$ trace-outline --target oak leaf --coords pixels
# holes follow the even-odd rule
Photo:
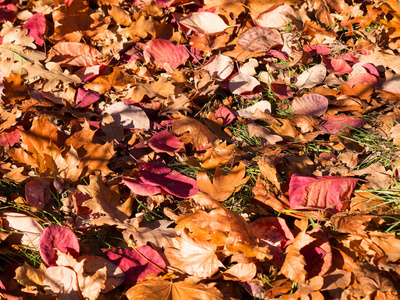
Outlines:
[[[43,282],[45,277],[45,273],[46,269],[47,269],[43,263],[41,263],[38,269],[31,267],[30,265],[25,262],[23,266],[18,267],[15,271],[15,275],[14,279],[20,284],[24,286],[28,286],[32,287],[33,286],[38,287],[43,286]]]
[[[126,207],[126,203],[120,204],[120,196],[118,192],[104,184],[100,175],[91,175],[89,178],[90,182],[89,185],[78,185],[78,189],[84,194],[88,195],[92,198],[83,201],[82,205],[89,208],[94,212],[102,214],[103,215],[95,219],[91,219],[91,223],[95,225],[115,225],[119,228],[125,229],[129,225],[131,220],[127,220],[130,215],[130,207]]]
[[[236,156],[242,153],[234,144],[227,145],[226,141],[218,145],[207,149],[204,153],[196,153],[195,156],[201,163],[201,167],[204,169],[214,169],[218,166],[224,166],[230,164],[234,162]]]
[[[245,165],[242,163],[232,169],[228,174],[224,176],[221,171],[219,165],[215,170],[212,183],[205,172],[199,172],[197,176],[197,181],[200,191],[204,192],[214,199],[218,201],[223,201],[229,198],[233,193],[238,192],[241,188],[248,180],[250,176],[245,177]]]
[[[215,136],[205,125],[198,121],[192,118],[184,116],[182,116],[179,118],[174,120],[174,122],[172,125],[172,131],[176,134],[181,135],[179,139],[186,144],[190,143],[198,150],[204,150],[212,146],[215,140]]]

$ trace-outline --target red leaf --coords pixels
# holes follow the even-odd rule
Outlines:
[[[165,69],[165,64],[168,64],[171,68],[175,69],[182,65],[188,58],[189,60],[189,55],[186,51],[184,46],[180,45],[176,46],[171,42],[167,40],[163,39],[152,39],[144,49],[144,56],[147,61],[152,60],[157,67],[161,69]]]
[[[25,23],[24,23],[22,27],[28,30],[29,30],[28,36],[32,37],[36,40],[33,42],[39,46],[43,46],[44,42],[43,35],[45,34],[46,26],[46,21],[45,16],[41,13],[36,13]]]
[[[6,4],[4,5],[0,5],[0,23],[2,23],[6,21],[15,22],[16,18],[16,15],[18,11],[18,8],[13,4]]]
[[[43,209],[47,203],[48,204],[52,200],[52,195],[50,190],[51,182],[46,179],[40,179],[36,180],[33,180],[27,183],[25,187],[25,192],[27,203],[40,210],[44,210]]]
[[[106,254],[109,260],[120,268],[125,274],[125,279],[124,284],[129,285],[133,285],[141,281],[145,280],[146,276],[150,274],[156,275],[162,272],[166,265],[165,261],[158,252],[149,246],[145,245],[132,249],[119,249],[111,248],[106,250]]]
[[[140,173],[140,179],[146,184],[157,186],[159,186],[167,192],[177,197],[182,198],[186,198],[190,197],[195,194],[199,191],[196,180],[192,178],[183,175],[178,172],[159,164],[151,163],[143,163],[139,165]]]
[[[326,122],[319,128],[321,131],[325,131],[331,134],[336,134],[341,130],[342,130],[349,127],[348,126],[355,128],[359,128],[363,126],[366,122],[364,119],[352,116],[351,117],[339,115],[340,116],[325,116],[320,119]]]
[[[270,86],[273,92],[281,99],[285,99],[292,98],[293,96],[293,92],[289,86],[284,83],[279,81],[274,81],[276,82],[272,82]]]
[[[223,123],[222,126],[225,126],[229,124],[235,120],[236,118],[236,117],[233,112],[226,107],[222,106],[218,108],[215,113],[215,118],[221,118],[223,119]]]
[[[331,49],[329,47],[322,45],[304,45],[303,48],[303,50],[311,55],[318,55],[316,54],[324,55],[328,55],[331,53]]]
[[[375,85],[378,83],[378,79],[375,76],[368,73],[364,73],[353,77],[349,79],[346,83],[352,88],[358,83],[360,83],[360,82],[364,84]]]
[[[79,256],[80,248],[78,239],[72,230],[68,228],[60,226],[54,225],[55,226],[50,226],[45,229],[39,241],[39,252],[44,262],[49,266],[56,266],[56,262],[58,257],[56,249],[60,250],[61,252],[66,254],[68,253],[75,257]]]
[[[292,104],[292,114],[301,114],[310,116],[314,118],[317,118],[323,115],[327,110],[329,101],[326,97],[315,93],[311,93],[305,95],[300,98],[295,98]]]
[[[352,68],[346,61],[346,60],[339,58],[334,58],[330,59],[326,57],[322,57],[322,64],[326,67],[328,72],[338,75],[342,75],[347,73],[351,73],[353,69]]]
[[[24,130],[22,129],[10,128],[0,133],[0,145],[4,146],[5,147],[11,147],[18,143],[20,138],[20,130]]]
[[[350,196],[354,189],[358,179],[346,177],[334,176],[310,177],[293,174],[291,177],[289,185],[289,193],[290,209],[327,209],[334,212],[340,212],[348,204],[342,201],[350,199]]]
[[[138,195],[143,196],[148,196],[158,194],[164,192],[162,191],[164,190],[159,187],[153,185],[145,184],[144,183],[137,180],[132,179],[128,178],[123,178],[122,182],[133,192]]]
[[[160,132],[156,134],[148,140],[148,144],[154,151],[158,152],[162,152],[166,153],[171,152],[177,152],[182,149],[183,149],[185,144],[183,142],[182,143],[178,137],[171,133],[166,129],[166,130]]]
[[[252,229],[255,236],[257,236],[260,240],[259,246],[264,247],[268,247],[273,257],[272,261],[278,266],[281,267],[284,261],[284,256],[283,249],[294,241],[294,237],[288,226],[283,218],[275,217],[264,217],[256,220],[250,223]]]
[[[76,97],[76,107],[87,107],[96,102],[100,99],[100,95],[97,92],[83,89],[84,88],[78,88],[77,94]]]

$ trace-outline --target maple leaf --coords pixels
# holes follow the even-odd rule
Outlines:
[[[217,272],[219,268],[224,268],[224,266],[218,257],[217,252],[218,247],[213,243],[209,241],[204,241],[191,238],[184,229],[179,238],[173,238],[175,241],[175,248],[170,247],[165,249],[165,254],[168,260],[171,265],[182,270],[191,275],[204,278],[209,278]]]
[[[224,176],[218,165],[214,174],[212,183],[205,172],[199,172],[197,176],[197,181],[200,191],[204,192],[214,199],[218,201],[223,201],[229,198],[234,192],[238,192],[241,188],[241,186],[247,182],[250,177],[249,176],[245,177],[245,165],[242,163],[232,169],[228,174]]]
[[[211,285],[206,285],[202,283],[198,283],[189,279],[184,281],[174,282],[163,280],[157,277],[151,277],[147,280],[137,284],[131,288],[126,292],[126,296],[129,300],[137,299],[160,300],[198,299],[217,300],[223,300],[223,295],[218,289]]]

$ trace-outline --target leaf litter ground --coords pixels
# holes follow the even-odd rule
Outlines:
[[[0,2],[0,75],[1,81],[0,124],[0,252],[0,294],[4,298],[70,299],[398,299],[400,282],[399,148],[400,143],[399,76],[400,7],[395,0],[221,1],[206,0],[195,2],[167,0],[20,1],[7,0]]]

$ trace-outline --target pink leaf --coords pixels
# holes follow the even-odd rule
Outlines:
[[[9,128],[0,133],[0,145],[4,146],[5,147],[11,147],[18,143],[20,138],[20,130],[24,130],[23,129]]]
[[[84,88],[78,88],[76,99],[76,107],[87,107],[96,102],[100,99],[100,95],[97,92],[83,89]]]
[[[302,96],[302,97],[294,99],[292,105],[292,113],[297,114],[308,115],[314,118],[317,118],[323,115],[327,111],[328,105],[328,99],[324,96],[317,94],[311,93]]]
[[[202,11],[204,12],[194,12],[190,14],[186,17],[181,19],[179,22],[182,25],[200,34],[215,34],[223,31],[229,27],[223,20],[219,15],[209,12]]]
[[[25,23],[24,23],[22,27],[28,30],[29,30],[28,36],[32,37],[35,39],[35,43],[39,46],[43,46],[44,42],[43,35],[45,34],[46,26],[46,21],[45,16],[41,13],[36,13]]]
[[[362,74],[360,74],[350,78],[346,83],[352,88],[358,83],[368,84],[371,85],[375,85],[378,83],[378,79],[373,75],[366,73]]]
[[[294,241],[294,237],[288,226],[283,218],[275,217],[264,217],[256,220],[250,223],[250,225],[255,236],[257,236],[260,240],[259,246],[264,247],[268,247],[271,252],[273,256],[273,261],[276,265],[280,267],[283,265],[284,259],[283,249]]]
[[[99,58],[102,54],[93,46],[81,43],[73,42],[60,42],[53,46],[53,47],[49,52],[49,58],[48,58],[62,66],[70,66],[87,67],[101,64],[100,63]]]
[[[178,172],[159,164],[151,163],[143,163],[139,165],[140,173],[140,179],[146,184],[157,186],[159,186],[167,192],[177,197],[182,198],[186,198],[190,197],[195,194],[199,191],[196,180],[181,174]]]
[[[160,6],[164,6],[169,7],[176,1],[174,0],[155,0],[156,4]]]
[[[167,63],[172,69],[177,69],[181,65],[185,63],[185,61],[189,59],[189,55],[186,51],[184,46],[180,45],[176,46],[171,42],[167,40],[163,39],[152,39],[144,49],[144,56],[147,61],[153,61],[156,66],[161,69],[165,69]]]
[[[221,54],[216,54],[218,55],[213,56],[203,68],[204,69],[208,71],[213,78],[217,78],[220,80],[224,80],[229,77],[232,73],[234,69],[234,64],[232,58],[229,57]]]
[[[326,57],[322,57],[322,64],[326,67],[328,72],[338,75],[342,75],[347,73],[351,73],[353,70],[351,66],[346,62],[346,60],[338,58],[334,58],[330,59]]]
[[[49,266],[56,266],[56,262],[58,257],[56,249],[60,250],[61,252],[66,254],[68,253],[75,257],[79,256],[80,248],[78,239],[72,230],[68,228],[60,226],[54,225],[55,226],[50,226],[45,229],[39,241],[39,252],[44,262]]]
[[[40,210],[44,210],[42,209],[51,201],[52,197],[52,195],[50,190],[51,182],[46,179],[40,179],[36,180],[33,180],[28,182],[25,187],[25,194],[27,202],[34,207]]]
[[[329,47],[322,45],[304,45],[303,48],[303,50],[311,55],[318,55],[316,54],[324,55],[328,55],[331,53],[331,49]]]
[[[284,60],[284,61],[289,62],[289,60],[288,56],[284,53],[275,49],[272,49],[267,52],[267,53],[272,56],[276,58]]]
[[[146,276],[152,274],[156,275],[162,272],[166,265],[165,261],[157,251],[146,245],[144,245],[133,249],[119,249],[111,248],[106,250],[106,254],[109,260],[120,268],[125,274],[125,279],[124,284],[129,286],[141,281],[145,280]]]
[[[337,134],[339,131],[349,127],[358,128],[362,127],[366,122],[364,119],[352,116],[344,116],[340,115],[338,116],[335,115],[331,116],[325,116],[320,119],[326,122],[319,128],[322,132],[323,131],[327,132],[331,134]]]
[[[171,152],[177,152],[180,150],[184,148],[184,143],[180,141],[178,137],[171,133],[166,129],[166,130],[159,132],[149,139],[148,144],[154,151],[158,152],[162,152],[166,153]]]
[[[295,12],[291,6],[287,4],[283,4],[281,5],[275,5],[270,8],[265,12],[261,13],[254,22],[257,25],[263,27],[275,28],[282,27],[291,22],[295,19]]]
[[[215,113],[215,118],[221,118],[223,119],[223,123],[222,126],[225,126],[229,124],[235,120],[236,118],[236,117],[232,111],[229,108],[222,106],[218,108]]]
[[[132,179],[128,178],[123,178],[122,181],[131,191],[138,195],[143,196],[148,196],[158,194],[164,192],[162,191],[164,190],[159,187],[153,185],[145,184],[144,183],[137,180]]]
[[[106,65],[95,65],[97,66],[83,67],[76,71],[74,75],[77,75],[82,81],[86,82],[91,80],[97,77],[100,73],[102,71],[106,68]]]
[[[260,82],[255,78],[245,73],[241,73],[239,72],[230,79],[229,84],[229,90],[234,94],[242,94],[244,93],[253,91],[256,87],[260,85]]]
[[[358,179],[346,177],[334,176],[313,177],[301,176],[294,174],[291,177],[289,185],[289,193],[290,209],[327,209],[333,212],[339,212],[344,209],[347,203],[343,201],[350,199],[350,196],[354,189]]]
[[[16,15],[18,11],[18,8],[13,4],[6,4],[4,5],[0,5],[0,23],[2,23],[6,21],[15,22],[16,18]]]
[[[245,50],[257,53],[265,53],[269,51],[273,47],[283,45],[282,37],[278,30],[275,29],[265,28],[258,26],[256,26],[249,29],[242,33],[239,37],[238,44]]]

